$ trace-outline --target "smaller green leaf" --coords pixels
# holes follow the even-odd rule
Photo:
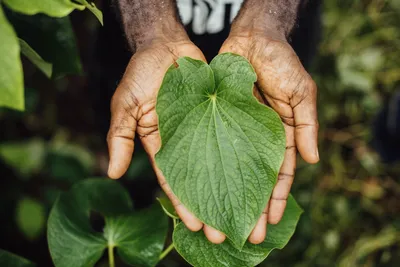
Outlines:
[[[24,258],[21,257],[7,251],[1,250],[0,248],[0,266],[5,267],[35,267],[36,265],[29,261]]]
[[[0,49],[0,108],[2,106],[22,111],[24,110],[24,95],[23,74],[22,65],[20,59],[20,48],[18,42],[17,36],[13,28],[6,18],[1,5],[0,7],[0,37],[1,35]]]
[[[133,266],[155,266],[163,249],[168,227],[168,221],[161,208],[157,205],[153,205],[151,208],[138,212],[133,215],[124,216],[116,218],[107,219],[104,231],[104,235],[108,241],[108,244],[117,248],[117,252],[123,261]]]
[[[196,267],[253,267],[263,262],[273,249],[282,249],[287,244],[294,233],[302,211],[302,210],[291,195],[287,202],[287,206],[283,217],[279,224],[275,225],[268,225],[266,238],[263,243],[256,245],[246,242],[242,250],[236,249],[228,238],[224,243],[217,245],[209,242],[202,231],[196,232],[192,232],[186,228],[183,223],[179,223],[174,230],[173,237],[173,242],[178,253],[187,261],[192,265]]]
[[[52,64],[43,60],[41,56],[23,40],[19,39],[20,46],[21,50],[22,55],[23,54],[36,66],[49,78],[51,78],[52,74]]]
[[[118,182],[107,179],[87,179],[74,185],[70,191],[62,194],[53,206],[48,222],[48,240],[51,256],[56,267],[92,267],[102,256],[104,251],[107,247],[111,256],[115,247],[123,261],[134,266],[152,267],[156,264],[162,251],[168,229],[168,221],[161,208],[157,205],[147,210],[136,212],[132,212],[132,204],[128,193]],[[99,213],[105,218],[105,227],[103,233],[94,231],[89,222],[89,215],[91,211]]]
[[[70,0],[28,0],[30,1],[22,0],[2,0],[6,5],[13,10],[27,15],[34,15],[39,13],[43,13],[49,16],[54,17],[62,17],[66,16],[76,9],[82,10],[85,9],[85,6],[77,4]]]
[[[166,197],[159,197],[161,198],[157,198],[162,208],[165,213],[166,214],[170,217],[174,219],[179,219],[179,216],[178,216],[174,207],[171,201]]]
[[[30,240],[34,240],[38,238],[42,234],[45,224],[45,209],[42,203],[30,198],[23,198],[18,202],[16,212],[16,222],[19,228],[26,238]]]

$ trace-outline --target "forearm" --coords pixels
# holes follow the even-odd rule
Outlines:
[[[183,26],[180,21],[175,0],[114,0],[114,1],[120,12],[122,23],[128,42],[132,50],[133,51],[156,40],[174,40],[179,41],[179,39],[186,37]]]
[[[300,5],[306,0],[245,0],[239,13],[232,25],[232,31],[251,32],[261,32],[266,31],[275,34],[277,38],[287,38],[295,25]]]

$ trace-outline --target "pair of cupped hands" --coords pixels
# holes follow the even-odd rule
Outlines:
[[[287,42],[285,37],[264,32],[232,31],[220,49],[220,53],[231,52],[247,58],[254,68],[258,79],[253,91],[256,98],[261,102],[268,105],[280,115],[286,132],[286,149],[283,163],[279,172],[278,179],[269,202],[248,239],[252,244],[258,244],[264,241],[267,233],[267,224],[277,224],[282,218],[286,205],[287,200],[294,177],[296,165],[296,155],[297,149],[305,161],[309,163],[316,163],[319,159],[317,144],[317,136],[318,128],[316,104],[316,86],[310,75],[306,72],[293,49]],[[134,149],[134,138],[137,133],[150,159],[162,188],[173,204],[177,213],[187,228],[193,231],[203,230],[205,235],[210,242],[218,244],[225,240],[225,235],[211,226],[205,225],[182,205],[171,190],[162,173],[155,163],[155,155],[161,146],[156,109],[157,94],[167,70],[179,58],[184,56],[206,61],[201,51],[191,42],[186,33],[182,33],[181,37],[171,39],[167,36],[162,36],[137,46],[123,77],[116,90],[111,103],[111,124],[107,139],[110,157],[108,176],[114,179],[120,178],[129,167]]]

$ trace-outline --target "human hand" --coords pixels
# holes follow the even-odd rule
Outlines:
[[[258,78],[254,92],[255,96],[262,102],[271,106],[280,116],[284,124],[286,135],[286,150],[283,163],[280,170],[277,183],[274,187],[270,201],[249,237],[250,242],[256,244],[263,242],[266,235],[266,223],[277,224],[282,218],[291,186],[293,182],[296,165],[296,151],[298,150],[305,161],[309,163],[316,163],[319,159],[317,143],[318,126],[316,104],[316,85],[310,76],[303,67],[293,49],[287,42],[285,37],[279,33],[266,31],[245,31],[240,27],[232,29],[231,33],[220,49],[220,53],[231,52],[246,57],[254,67]]]
[[[225,237],[222,233],[209,226],[205,225],[185,208],[173,194],[162,173],[156,165],[155,160],[155,155],[160,148],[161,142],[159,133],[157,116],[155,108],[158,91],[161,85],[165,74],[170,66],[180,57],[187,56],[196,59],[206,61],[200,50],[187,39],[176,42],[156,42],[138,49],[131,59],[123,77],[113,97],[111,104],[111,110],[112,116],[110,128],[107,139],[109,148],[110,160],[108,173],[109,177],[116,179],[122,176],[128,168],[131,161],[134,148],[134,139],[136,132],[142,143],[144,148],[148,154],[161,186],[172,202],[179,216],[188,228],[193,231],[198,231],[203,228],[204,233],[211,242],[216,243],[220,243],[224,241]]]

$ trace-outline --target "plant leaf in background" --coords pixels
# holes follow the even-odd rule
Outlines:
[[[56,267],[80,267],[93,266],[101,257],[105,249],[109,249],[109,255],[113,255],[113,249],[116,248],[119,255],[126,263],[136,266],[154,266],[157,262],[165,241],[168,225],[167,217],[163,213],[161,208],[156,206],[145,211],[134,213],[132,209],[132,204],[127,191],[116,181],[105,179],[88,179],[74,185],[70,191],[62,194],[53,206],[48,222],[48,239],[51,256]],[[93,231],[89,221],[90,211],[100,213],[105,219],[104,233]]]
[[[292,196],[289,196],[286,209],[281,221],[276,225],[268,225],[267,236],[263,243],[256,245],[246,242],[245,246],[240,250],[236,249],[228,239],[223,244],[215,245],[208,241],[203,232],[192,232],[186,228],[183,223],[178,224],[173,233],[173,241],[176,249],[181,256],[192,265],[196,267],[234,267],[238,266],[245,267],[252,267],[257,265],[263,261],[270,253],[273,249],[282,249],[287,244],[294,233],[302,211]]]
[[[41,169],[43,165],[45,160],[46,150],[46,145],[42,139],[33,139],[28,141],[20,142],[12,142],[4,143],[0,144],[0,157],[4,162],[10,166],[20,174],[22,178],[26,178],[33,174]]]
[[[106,226],[104,230],[104,233],[107,239],[117,247],[117,252],[123,261],[133,266],[155,266],[158,261],[163,248],[167,233],[168,225],[168,220],[167,218],[158,204],[154,204],[152,207],[140,212],[135,212],[135,214],[130,216],[123,216],[116,218],[111,218],[106,221]]]
[[[101,11],[97,8],[94,2],[89,2],[86,0],[76,0],[80,2],[94,14],[101,24],[102,25],[104,25],[103,20],[103,15]]]
[[[46,61],[42,59],[40,55],[36,53],[36,51],[31,48],[24,40],[20,39],[19,40],[19,41],[21,52],[24,55],[37,67],[49,78],[51,78],[52,74],[52,64],[47,62]]]
[[[66,140],[56,140],[57,135],[51,143],[49,147],[48,156],[46,160],[46,166],[51,174],[51,176],[57,179],[70,182],[76,182],[86,177],[91,173],[93,173],[95,165],[95,157],[94,153],[85,147],[77,144],[70,143]]]
[[[171,201],[166,197],[159,197],[161,198],[157,198],[162,208],[165,213],[166,214],[170,217],[174,219],[179,219],[179,216],[178,216],[174,207]]]
[[[85,7],[74,2],[70,0],[28,0],[30,1],[22,0],[2,0],[7,6],[15,11],[29,15],[34,15],[39,13],[43,13],[49,16],[56,17],[64,17],[71,13],[75,9],[83,10]]]
[[[242,56],[226,53],[214,58],[210,65],[190,58],[181,58],[176,61],[179,67],[171,66],[166,74],[158,95],[156,110],[159,118],[159,124],[162,146],[156,157],[157,164],[165,176],[174,193],[187,208],[203,222],[225,233],[237,248],[241,249],[267,204],[276,181],[279,169],[282,163],[285,149],[285,135],[283,126],[279,117],[273,110],[258,102],[252,93],[256,75],[250,63]]]
[[[23,15],[7,10],[6,15],[14,27],[18,37],[22,39],[30,45],[44,60],[53,64],[53,78],[59,78],[67,74],[82,74],[82,68],[75,37],[69,17],[59,18],[52,18],[42,14],[31,16]]]
[[[51,17],[56,17],[60,18],[68,15],[76,9],[79,10],[83,10],[87,8],[95,15],[103,26],[103,17],[102,12],[98,9],[94,3],[90,2],[90,3],[85,0],[32,0],[28,1],[24,0],[2,0],[6,5],[13,10],[27,15],[35,15],[39,13],[42,13]]]
[[[35,267],[36,265],[29,261],[21,257],[7,251],[0,249],[0,266],[5,267]]]
[[[44,229],[46,218],[45,208],[44,208],[43,204],[34,199],[25,197],[20,200],[17,204],[16,213],[16,222],[19,228],[26,238],[30,240],[34,240],[38,238],[42,233]]]
[[[24,97],[23,74],[22,66],[20,60],[20,50],[17,37],[12,27],[5,16],[2,8],[0,5],[0,37],[1,35],[0,49],[0,107],[2,106],[19,110],[24,110]]]

